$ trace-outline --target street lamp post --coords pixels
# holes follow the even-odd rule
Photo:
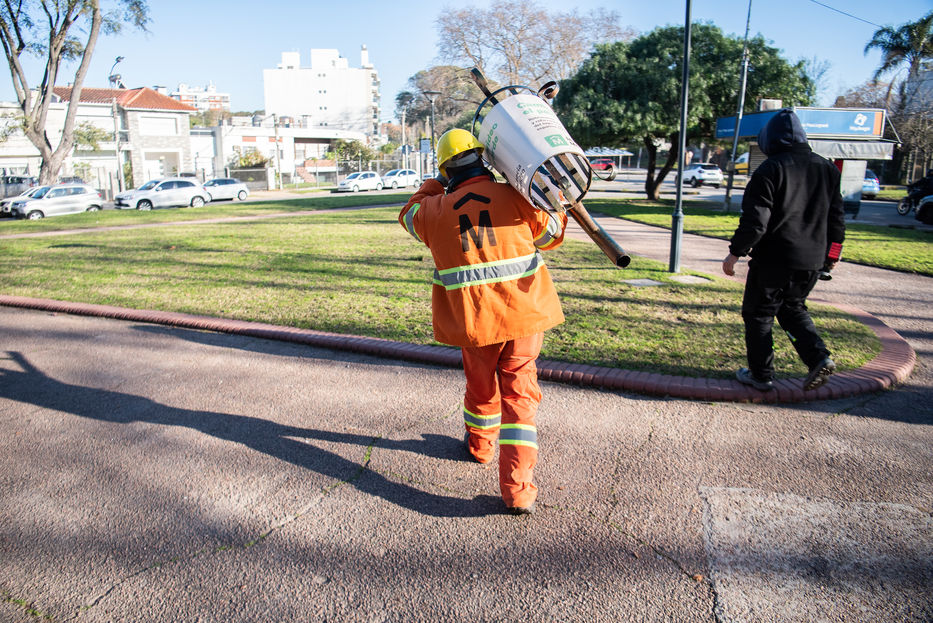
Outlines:
[[[741,78],[738,107],[736,118],[727,184],[724,202],[724,211],[729,212],[731,208],[731,197],[734,178],[736,154],[741,122],[742,121],[746,87],[749,58],[748,41],[752,0],[749,0],[745,36],[743,47]]]
[[[120,149],[119,124],[119,111],[117,103],[117,99],[114,95],[112,98],[112,112],[114,124],[114,138],[116,166],[117,189],[118,193],[123,191],[123,179],[122,162]],[[110,70],[109,81],[111,88],[115,88],[120,82],[121,77],[113,72],[117,64],[124,60],[124,56],[117,56]]]
[[[431,118],[430,122],[431,128],[431,144],[432,172],[435,177],[437,174],[437,165],[435,149],[435,98],[442,93],[438,91],[424,91],[423,94],[429,100],[431,107]]]
[[[683,216],[682,201],[684,177],[683,173],[685,160],[687,121],[688,116],[689,72],[691,41],[691,10],[692,0],[687,0],[686,7],[683,53],[683,67],[681,91],[678,157],[678,178],[675,203],[675,210],[672,216],[672,232],[669,265],[669,272],[676,273],[680,272],[680,260],[683,226]]]

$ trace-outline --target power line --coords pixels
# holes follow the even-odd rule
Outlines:
[[[879,28],[883,28],[883,26],[851,14],[818,1],[819,0],[809,0],[813,3],[847,16],[870,25],[875,26]]]

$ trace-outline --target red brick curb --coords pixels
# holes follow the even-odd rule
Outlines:
[[[917,361],[914,351],[904,339],[877,318],[855,307],[832,302],[836,307],[850,314],[874,331],[881,341],[882,349],[878,356],[860,368],[833,375],[827,384],[813,392],[804,393],[800,379],[776,381],[774,391],[760,392],[731,379],[696,378],[568,363],[539,359],[537,363],[539,378],[544,380],[661,396],[719,402],[790,403],[842,398],[891,388],[907,379]],[[361,337],[236,320],[200,316],[182,313],[146,310],[14,296],[0,295],[0,305],[79,315],[102,317],[234,334],[304,344],[324,348],[450,367],[460,367],[460,349],[440,346],[418,345],[377,338]]]

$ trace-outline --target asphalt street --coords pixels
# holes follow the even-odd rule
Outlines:
[[[541,493],[537,515],[518,518],[503,514],[494,469],[469,462],[461,444],[461,371],[246,337],[115,320],[0,307],[0,621],[163,621],[919,621],[933,621],[933,290],[930,279],[844,264],[817,296],[862,307],[901,333],[917,351],[918,365],[907,383],[893,390],[841,400],[789,405],[717,403],[657,398],[546,383],[538,420],[541,454],[536,476]],[[603,224],[632,252],[664,259],[667,249],[664,230],[605,220]],[[711,273],[724,255],[724,242],[687,236],[684,243],[684,265]]]

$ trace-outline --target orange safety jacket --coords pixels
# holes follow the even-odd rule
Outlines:
[[[432,314],[435,339],[443,343],[459,346],[486,346],[536,334],[563,322],[564,318],[555,288],[539,251],[557,248],[563,241],[567,218],[564,214],[556,217],[534,207],[510,185],[496,182],[486,175],[479,175],[460,184],[446,196],[442,184],[434,179],[426,180],[399,214],[399,222],[408,232],[431,250],[436,268],[432,296]]]

